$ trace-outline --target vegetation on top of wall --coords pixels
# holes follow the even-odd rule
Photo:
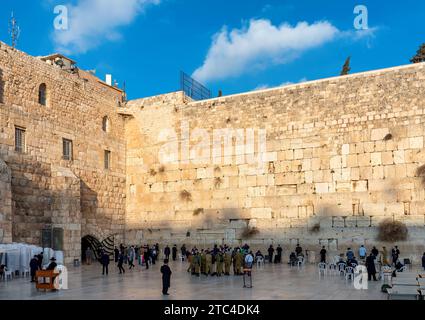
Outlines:
[[[242,238],[244,239],[248,239],[253,237],[258,234],[259,234],[259,229],[255,227],[251,227],[247,226],[243,231],[242,234]]]
[[[182,190],[180,193],[180,196],[181,200],[186,201],[192,201],[192,196],[190,192],[186,190]]]
[[[378,229],[378,233],[377,240],[387,242],[406,241],[408,237],[408,231],[407,227],[403,222],[399,221],[394,221],[391,219],[386,219],[379,224]]]
[[[158,168],[158,172],[160,173],[164,173],[165,171],[165,167],[166,166],[162,165]]]
[[[157,173],[154,169],[150,169],[149,173],[151,176],[155,176]]]

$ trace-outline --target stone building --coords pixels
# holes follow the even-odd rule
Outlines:
[[[316,249],[321,244],[333,251],[361,245],[394,245],[377,242],[377,226],[385,219],[401,221],[410,229],[408,241],[397,243],[405,253],[421,254],[425,247],[425,195],[421,168],[425,163],[424,137],[425,105],[425,64],[416,64],[194,102],[181,91],[127,102],[122,91],[73,66],[74,62],[59,54],[37,59],[0,43],[0,242],[41,243],[43,229],[59,229],[67,262],[81,255],[81,240],[87,236],[101,240],[113,235],[116,243],[180,243],[210,246],[214,243],[239,244],[246,241],[256,248],[279,243],[286,248],[292,247],[299,241],[305,248]]]

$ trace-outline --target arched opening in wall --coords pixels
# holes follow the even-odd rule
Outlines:
[[[107,133],[111,132],[110,131],[110,121],[108,117],[106,116],[104,116],[102,120],[102,130]]]
[[[47,106],[47,87],[45,83],[41,83],[43,84],[40,84],[39,88],[38,101],[40,105]]]
[[[89,235],[82,237],[81,244],[81,261],[84,262],[86,261],[86,253],[88,248],[90,248],[92,253],[92,260],[99,260],[101,256],[101,247],[102,249],[101,243],[96,237]]]

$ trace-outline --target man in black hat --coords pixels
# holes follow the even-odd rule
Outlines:
[[[110,258],[108,254],[105,252],[104,251],[101,257],[102,269],[102,275],[105,275],[105,271],[106,271],[106,275],[108,275],[108,267],[110,262]]]
[[[38,256],[36,255],[34,255],[30,262],[30,268],[31,282],[35,282],[36,280],[36,271],[39,270],[39,263]]]
[[[163,295],[169,295],[168,292],[168,290],[170,286],[170,281],[172,272],[169,266],[168,265],[168,259],[166,259],[164,260],[164,264],[161,268],[160,271],[162,274],[163,289],[162,291]]]
[[[53,257],[49,260],[51,261],[47,268],[45,269],[48,270],[55,270],[56,266],[57,268],[57,263],[55,261],[57,260]]]

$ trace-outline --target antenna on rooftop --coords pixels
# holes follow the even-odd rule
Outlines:
[[[9,21],[9,34],[11,37],[11,43],[13,48],[16,48],[20,34],[20,28],[18,24],[16,19],[15,19],[13,11],[12,11],[10,20]]]

